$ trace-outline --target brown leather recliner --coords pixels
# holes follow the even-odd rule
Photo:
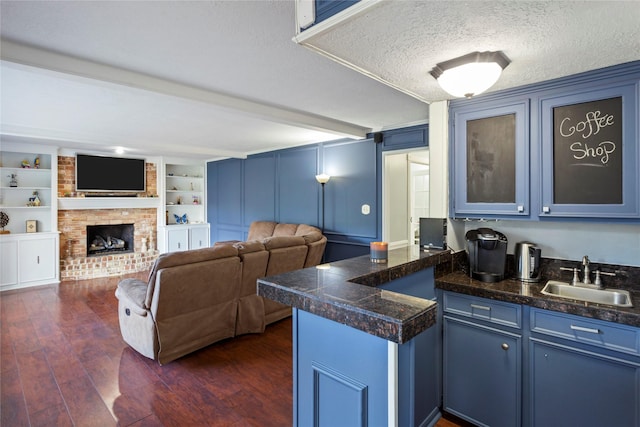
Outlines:
[[[151,271],[147,282],[135,279],[124,279],[117,285],[116,296],[119,301],[119,315],[120,327],[123,338],[130,346],[143,355],[164,364],[189,353],[223,339],[246,333],[259,333],[264,331],[266,325],[287,317],[291,312],[290,307],[280,304],[257,295],[257,279],[318,264],[322,258],[327,239],[314,227],[287,224],[283,227],[276,227],[282,234],[264,237],[259,241],[253,241],[219,244],[210,248],[163,254],[156,261]],[[295,236],[296,232],[307,233]],[[293,231],[293,235],[283,234]]]

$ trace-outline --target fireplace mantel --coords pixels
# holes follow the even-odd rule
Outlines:
[[[74,197],[66,197],[62,198],[58,198],[58,210],[75,210],[98,209],[147,208],[158,208],[161,206],[159,198],[155,197]]]

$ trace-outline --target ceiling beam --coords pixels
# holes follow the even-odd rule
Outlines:
[[[191,86],[120,68],[58,53],[4,39],[1,39],[0,58],[6,61],[53,71],[145,90],[181,98],[203,102],[235,112],[239,112],[258,119],[323,132],[327,132],[343,137],[364,138],[372,129],[313,114],[267,104],[214,91]]]

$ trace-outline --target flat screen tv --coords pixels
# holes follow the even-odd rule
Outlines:
[[[146,173],[145,160],[141,159],[88,155],[83,154],[76,154],[76,190],[80,192],[101,192],[110,193],[125,192],[130,193],[146,191]]]

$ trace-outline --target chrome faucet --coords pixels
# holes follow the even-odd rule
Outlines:
[[[586,287],[600,289],[604,289],[601,276],[603,275],[614,277],[617,274],[613,272],[606,272],[599,269],[595,269],[595,278],[593,283],[590,278],[591,270],[590,260],[586,254],[582,259],[581,265],[582,263],[583,276],[581,281],[579,274],[580,269],[576,267],[571,268],[567,267],[559,267],[560,270],[569,271],[573,272],[573,278],[571,282],[571,285],[579,287]]]
[[[587,255],[586,255],[582,257],[583,274],[583,278],[582,283],[585,284],[591,284],[590,275],[590,263],[589,259]]]

